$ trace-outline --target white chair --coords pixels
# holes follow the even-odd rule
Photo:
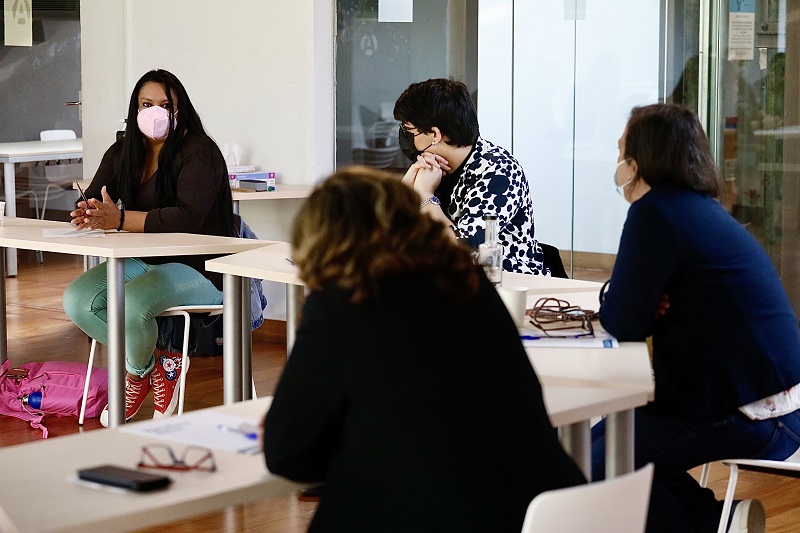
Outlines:
[[[181,368],[186,369],[189,356],[189,338],[191,313],[203,313],[213,316],[219,315],[223,313],[223,304],[216,305],[195,305],[177,306],[169,308],[157,316],[163,317],[172,316],[180,316],[184,317],[184,323]],[[92,339],[82,402],[79,417],[79,425],[83,425],[87,398],[97,341]],[[179,387],[179,401],[177,411],[177,415],[182,415],[184,407],[185,381],[187,372],[181,372]],[[252,398],[257,398],[254,380],[252,381]]]
[[[722,510],[721,518],[718,529],[718,533],[726,533],[727,525],[735,494],[735,490],[740,470],[750,471],[780,475],[796,478],[800,478],[800,449],[791,456],[783,461],[748,459],[731,459],[722,461],[723,464],[729,467],[729,478]],[[706,488],[710,466],[710,462],[703,466],[700,477],[700,485]]]
[[[30,167],[28,171],[28,189],[19,192],[17,197],[21,198],[27,196],[34,198],[36,218],[41,219],[45,218],[47,202],[58,194],[63,195],[67,189],[72,190],[71,185],[73,181],[82,179],[83,171],[83,166],[81,162],[71,162],[66,160],[54,165],[36,166]],[[40,134],[40,140],[45,141],[75,139],[77,134],[71,130],[42,130]],[[43,260],[42,252],[38,250],[37,254],[40,264]],[[43,198],[40,211],[40,194]]]
[[[653,464],[649,463],[638,470],[615,478],[583,485],[543,492],[535,497],[528,507],[521,533],[586,533],[603,532],[626,533],[640,533],[644,531],[648,511],[653,472]]]
[[[73,130],[56,129],[52,130],[42,130],[40,133],[40,140],[44,141],[57,140],[61,140],[76,139],[76,135]]]

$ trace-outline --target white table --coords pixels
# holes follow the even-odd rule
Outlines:
[[[561,428],[561,439],[565,448],[590,479],[591,473],[591,447],[590,424],[593,417],[606,416],[606,476],[610,478],[634,470],[634,409],[653,399],[654,388],[647,347],[644,342],[621,343],[618,349],[586,348],[525,348],[542,384],[545,403],[553,425]]]
[[[590,421],[592,417],[582,404],[586,400],[595,399],[598,403],[605,402],[607,431],[606,472],[609,477],[632,471],[634,467],[634,408],[654,399],[654,387],[648,349],[645,342],[620,343],[619,349],[526,347],[526,351],[543,384],[545,403],[567,408],[566,416],[552,422],[562,429],[562,442],[587,476],[591,476],[591,446]],[[503,284],[512,283],[522,286],[529,286],[527,307],[531,308],[540,297],[555,297],[586,309],[598,310],[600,283],[572,280],[542,282],[535,279],[529,280],[519,279],[520,273],[507,276],[504,272]],[[543,289],[548,283],[559,288]],[[595,321],[595,330],[603,328]]]
[[[240,253],[207,261],[206,270],[223,274],[223,287],[224,307],[237,306],[234,298],[240,285],[247,285],[248,278],[263,279],[287,284],[287,355],[291,350],[304,298],[304,285],[297,274],[297,268],[287,261],[290,249],[288,243],[274,242],[267,246]],[[226,404],[239,401],[246,397],[249,385],[245,379],[250,371],[251,347],[241,326],[242,322],[249,323],[244,316],[239,319],[227,312],[223,314],[223,337],[227,340],[223,344],[224,386],[224,400]],[[238,345],[238,352],[228,352]],[[228,339],[235,338],[230,344]]]
[[[235,191],[232,192],[234,209],[234,213],[239,213],[239,201],[269,200],[301,200],[307,198],[314,189],[314,186],[308,185],[301,185],[285,184],[277,183],[275,191],[255,191],[251,192]]]
[[[531,348],[526,350],[542,384],[545,402],[552,424],[561,429],[562,443],[586,474],[590,473],[590,448],[589,425],[592,418],[607,415],[607,473],[609,477],[633,470],[633,410],[651,400],[654,389],[646,343],[623,343],[619,349]],[[223,274],[227,283],[233,283],[237,277],[258,278],[287,284],[287,351],[291,349],[304,294],[304,286],[298,275],[298,268],[287,261],[290,251],[289,243],[275,243],[270,246],[207,261],[206,269]],[[594,282],[504,273],[503,285],[529,287],[529,305],[542,296],[556,296],[588,308],[597,309],[597,295],[601,284]],[[241,398],[241,390],[229,393],[226,383],[225,403],[234,402]],[[223,318],[226,331],[239,329],[231,316],[226,314]]]
[[[244,201],[273,200],[301,200],[307,198],[314,189],[314,186],[309,185],[277,184],[275,191],[248,191],[236,190],[232,191],[233,207],[235,213],[239,214],[239,202]],[[92,179],[85,179],[80,181],[80,186],[85,190],[91,183]]]
[[[77,159],[83,157],[83,151],[82,138],[74,139],[46,141],[32,141],[0,143],[0,162],[4,163],[4,183],[6,203],[6,209],[5,214],[12,217],[16,216],[16,204],[15,163],[67,159]],[[16,249],[7,249],[7,275],[14,277],[17,273],[17,262]]]
[[[141,446],[159,441],[154,438],[121,432],[119,428],[97,430],[8,447],[0,448],[0,463],[4,466],[0,478],[0,529],[3,533],[78,531],[85,533],[135,530],[158,525],[271,496],[292,494],[299,486],[266,471],[263,454],[246,455],[214,450],[218,470],[214,473],[163,471],[174,480],[168,489],[151,493],[135,493],[119,490],[95,490],[75,480],[77,470],[107,463],[135,469],[139,459]],[[221,412],[248,418],[258,425],[269,407],[271,397],[203,410],[207,412]],[[181,444],[167,443],[178,452],[185,447]]]
[[[0,229],[0,248],[15,248],[101,257],[107,258],[109,353],[108,357],[109,385],[109,425],[114,426],[124,423],[125,329],[125,289],[124,262],[125,258],[217,254],[229,254],[254,249],[270,243],[265,241],[181,233],[134,233],[110,231],[102,238],[44,238],[41,231],[46,228],[74,228],[70,223],[6,217],[4,224]],[[226,291],[225,298],[232,303],[225,312],[239,319],[238,339],[243,337],[242,315],[250,310],[249,290],[239,277]],[[7,360],[7,338],[5,276],[0,276],[0,362]],[[242,296],[246,288],[247,300]],[[235,296],[227,293],[231,291],[236,291]]]

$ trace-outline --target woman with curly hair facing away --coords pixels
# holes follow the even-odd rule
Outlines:
[[[339,171],[314,191],[295,219],[292,238],[293,257],[310,292],[296,340],[265,421],[264,450],[269,471],[300,482],[325,482],[325,491],[311,525],[311,531],[520,531],[528,503],[540,492],[585,482],[581,473],[561,447],[545,412],[540,385],[522,346],[515,325],[492,285],[472,262],[470,249],[453,241],[446,227],[420,211],[418,194],[392,176],[365,167]]]

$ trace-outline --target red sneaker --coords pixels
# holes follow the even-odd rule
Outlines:
[[[159,418],[171,416],[178,405],[180,377],[182,372],[188,371],[188,358],[186,368],[181,368],[181,363],[182,357],[156,350],[156,363],[150,377],[150,381],[153,389],[154,403],[155,408],[153,418]]]
[[[132,379],[126,374],[125,383],[125,418],[126,422],[130,420],[136,415],[144,401],[151,388],[149,376],[139,381]],[[101,425],[108,428],[108,404],[101,413],[100,418]]]

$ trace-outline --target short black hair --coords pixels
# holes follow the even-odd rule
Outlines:
[[[439,128],[449,144],[459,147],[474,145],[479,135],[479,128],[476,110],[465,83],[451,79],[437,78],[411,84],[399,97],[394,106],[394,118],[401,122],[411,124],[424,133],[430,133],[434,126]]]
[[[638,175],[650,186],[662,183],[672,183],[715,197],[719,196],[722,188],[721,179],[710,150],[710,144],[696,114],[688,108],[678,104],[655,104],[633,108],[626,130],[624,158],[636,160],[638,167]]]

